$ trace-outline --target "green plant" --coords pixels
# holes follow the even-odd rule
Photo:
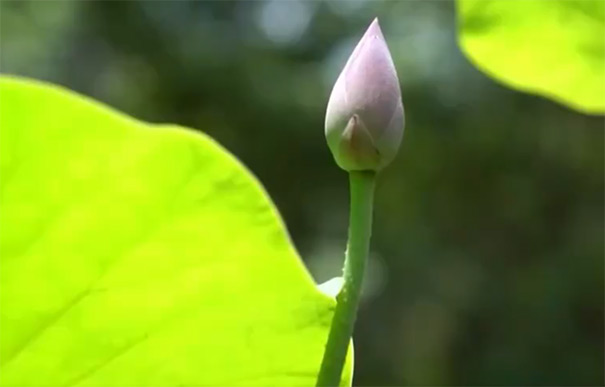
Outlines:
[[[593,114],[605,114],[605,2],[600,0],[550,1],[468,0],[457,0],[457,9],[460,46],[472,62],[480,69],[509,87],[551,98],[583,112]]]
[[[326,139],[337,164],[349,173],[351,193],[350,226],[343,281],[329,296],[320,292],[304,269],[275,208],[256,180],[227,152],[207,137],[186,128],[145,124],[60,88],[24,79],[4,77],[0,80],[0,213],[2,217],[0,275],[0,385],[321,385],[350,385],[352,374],[351,338],[370,241],[374,185],[377,172],[395,157],[402,137],[404,113],[395,69],[376,20],[349,59],[332,92],[326,118]],[[604,112],[605,3],[598,1],[558,2],[510,2],[506,0],[458,0],[461,48],[478,67],[511,87],[549,97],[590,114]],[[574,27],[559,28],[563,17]]]
[[[19,78],[1,77],[2,114],[0,120],[2,217],[0,273],[3,335],[0,349],[1,385],[269,385],[314,385],[330,327],[332,327],[318,385],[351,384],[351,355],[341,379],[354,322],[369,243],[375,171],[387,164],[397,151],[403,128],[403,113],[395,69],[376,20],[354,53],[332,95],[326,129],[337,160],[344,158],[351,177],[351,227],[344,279],[332,323],[334,300],[317,289],[301,264],[274,207],[253,177],[231,156],[206,136],[179,127],[146,125],[63,89]],[[387,100],[363,98],[386,94]],[[339,91],[339,84],[348,90],[348,97]],[[366,76],[370,66],[376,77]],[[359,165],[361,159],[375,163]]]
[[[331,94],[327,109],[325,129],[327,142],[337,164],[349,173],[351,197],[350,208],[349,236],[344,267],[344,280],[341,291],[337,296],[337,304],[318,380],[316,386],[335,386],[340,379],[353,329],[358,307],[363,277],[370,244],[375,178],[378,171],[391,162],[397,153],[402,138],[404,125],[404,114],[398,78],[392,59],[377,19],[375,19],[356,47],[337,80]]]
[[[301,263],[274,206],[254,177],[232,156],[208,137],[183,128],[145,124],[56,86],[4,76],[0,80],[0,192],[1,196],[0,261],[0,384],[4,386],[75,385],[314,385],[333,312],[334,300],[319,291]],[[351,385],[350,361],[340,385]]]

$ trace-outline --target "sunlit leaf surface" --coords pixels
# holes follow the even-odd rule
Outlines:
[[[250,385],[314,385],[333,310],[333,300],[319,291],[304,268],[271,201],[256,180],[235,158],[206,136],[184,128],[145,124],[60,88],[31,81],[4,77],[0,84],[0,201],[1,227],[0,295],[1,315],[0,376],[2,385],[95,385],[99,386]],[[350,384],[350,370],[342,382]]]
[[[605,114],[605,0],[518,1],[502,0],[458,0],[459,41],[463,51],[477,67],[499,81],[513,88],[547,97],[586,113]]]

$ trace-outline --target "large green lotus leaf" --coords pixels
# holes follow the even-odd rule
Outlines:
[[[209,138],[188,129],[142,123],[58,87],[4,76],[0,83],[0,182],[1,246],[0,279],[1,331],[0,360],[1,384],[7,386],[30,385],[142,386],[225,385],[314,385],[333,312],[334,300],[319,291],[303,266],[272,203],[259,184],[236,159]],[[350,361],[342,385],[350,384]]]
[[[459,41],[463,51],[479,69],[512,88],[549,97],[580,111],[591,114],[605,114],[605,0],[550,1],[470,0],[458,0]]]

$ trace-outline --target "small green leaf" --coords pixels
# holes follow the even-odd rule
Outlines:
[[[0,81],[0,211],[2,222],[0,230],[0,325],[2,330],[0,348],[1,384],[5,386],[74,385],[89,386],[260,385],[314,385],[333,312],[334,300],[319,291],[303,266],[272,203],[259,184],[237,160],[208,137],[182,127],[147,125],[58,87],[4,76]],[[351,361],[342,383],[351,384]]]
[[[583,112],[593,114],[605,114],[605,0],[546,1],[472,0],[458,0],[459,41],[463,51],[478,68],[505,84],[516,89],[545,96]]]

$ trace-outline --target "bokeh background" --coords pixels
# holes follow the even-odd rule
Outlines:
[[[200,1],[196,2],[124,1],[119,2],[5,1],[0,2],[0,71],[55,82],[97,99],[140,119],[181,124],[207,132],[243,161],[263,183],[282,214],[297,247],[318,283],[339,275],[347,233],[348,191],[346,174],[335,166],[323,137],[323,119],[330,90],[353,47],[373,18],[378,16],[399,73],[407,121],[403,145],[396,161],[381,174],[378,187],[372,253],[356,330],[356,371],[353,385],[604,385],[604,117],[582,115],[552,101],[507,89],[475,69],[465,58],[456,44],[455,3],[442,1]]]

